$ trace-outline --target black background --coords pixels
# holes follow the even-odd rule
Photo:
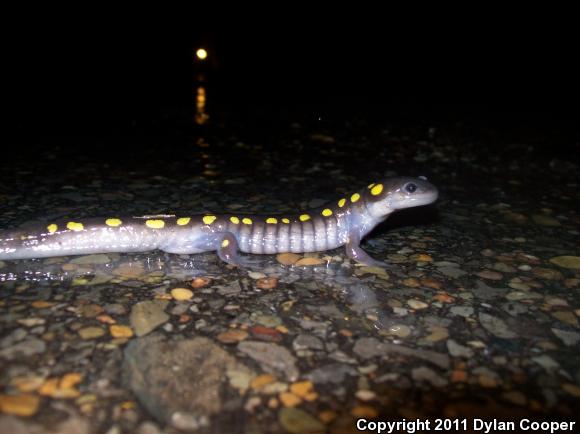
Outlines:
[[[239,19],[236,26],[201,24],[200,14],[184,16],[179,10],[165,16],[148,15],[146,19],[133,14],[121,17],[105,11],[99,15],[89,13],[47,18],[21,15],[5,39],[4,65],[6,90],[7,136],[16,141],[52,136],[97,136],[129,131],[137,125],[150,125],[174,112],[192,108],[197,74],[193,59],[196,47],[205,46],[211,54],[203,69],[210,106],[214,112],[221,110],[251,116],[252,110],[265,109],[277,113],[295,113],[341,119],[356,113],[385,119],[401,117],[419,122],[442,121],[476,121],[507,128],[524,126],[569,132],[570,141],[576,136],[580,97],[577,58],[577,32],[566,23],[566,13],[552,17],[540,13],[531,19],[522,12],[506,18],[500,11],[474,12],[442,21],[437,18],[388,15],[373,18],[373,11],[338,22],[327,16],[304,25],[292,18],[285,24],[278,15],[251,24]],[[334,24],[328,28],[321,28],[327,22]]]

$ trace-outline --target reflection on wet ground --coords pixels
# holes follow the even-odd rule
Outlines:
[[[214,253],[186,256],[161,254],[108,254],[0,263],[0,426],[3,432],[171,432],[193,430],[200,432],[355,432],[357,418],[391,420],[445,417],[548,418],[572,420],[580,398],[579,341],[580,292],[579,233],[577,163],[546,154],[546,148],[504,141],[487,131],[452,127],[398,129],[383,123],[356,119],[322,128],[297,119],[265,130],[220,122],[185,142],[135,147],[112,161],[101,154],[114,152],[108,143],[77,153],[69,148],[39,150],[41,158],[2,162],[5,181],[0,187],[0,227],[16,226],[28,221],[73,216],[131,215],[184,212],[280,212],[317,207],[379,177],[399,174],[428,176],[442,191],[437,205],[400,212],[371,234],[362,246],[373,256],[389,263],[387,268],[357,266],[346,258],[343,249],[304,255],[266,255],[250,270],[222,264]]]

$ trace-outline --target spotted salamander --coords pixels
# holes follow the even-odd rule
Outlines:
[[[438,189],[424,178],[397,177],[370,184],[366,188],[321,207],[292,215],[270,215],[208,214],[187,216],[165,215],[134,217],[115,217],[57,222],[48,222],[31,230],[20,229],[0,232],[0,259],[7,260],[114,252],[143,252],[158,249],[173,254],[191,254],[216,250],[221,260],[234,265],[247,265],[249,261],[237,253],[270,254],[289,252],[308,252],[329,250],[345,245],[348,257],[368,265],[379,264],[360,248],[361,239],[393,212],[401,209],[434,203],[438,196]]]

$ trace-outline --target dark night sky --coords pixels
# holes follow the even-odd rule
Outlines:
[[[213,104],[244,110],[255,106],[299,108],[313,106],[329,106],[339,110],[396,111],[404,108],[412,113],[453,113],[457,117],[468,112],[483,117],[509,113],[523,122],[536,117],[571,121],[578,113],[579,91],[575,44],[565,29],[553,32],[531,25],[508,36],[489,26],[472,30],[469,22],[456,29],[432,28],[416,31],[421,27],[378,28],[368,33],[344,26],[331,31],[308,32],[297,26],[291,29],[260,28],[201,31],[192,26],[143,23],[132,26],[78,23],[74,25],[28,27],[13,35],[5,53],[8,86],[9,130],[21,133],[35,129],[63,133],[73,124],[88,133],[130,123],[133,119],[150,120],[167,108],[186,107],[192,103],[193,76],[192,61],[194,47],[207,46],[213,59],[207,80]]]

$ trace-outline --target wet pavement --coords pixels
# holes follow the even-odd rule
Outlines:
[[[1,162],[0,228],[19,226],[27,222],[72,217],[213,212],[281,213],[318,206],[385,176],[424,175],[440,189],[440,200],[433,206],[401,211],[375,230],[363,243],[363,249],[391,265],[384,268],[360,266],[347,259],[342,249],[306,255],[264,255],[253,269],[239,269],[220,262],[215,253],[184,256],[161,254],[105,254],[0,263],[0,431],[15,433],[151,433],[191,431],[206,433],[351,433],[358,418],[385,420],[492,417],[504,420],[525,418],[573,420],[580,403],[580,232],[578,162],[548,145],[555,137],[497,133],[493,129],[462,124],[408,125],[358,118],[324,124],[298,116],[270,122],[259,116],[250,126],[226,117],[195,130],[183,128],[170,137],[162,134],[132,137],[119,155],[114,140],[78,138],[78,145],[58,146],[58,139],[35,145],[32,151]]]

